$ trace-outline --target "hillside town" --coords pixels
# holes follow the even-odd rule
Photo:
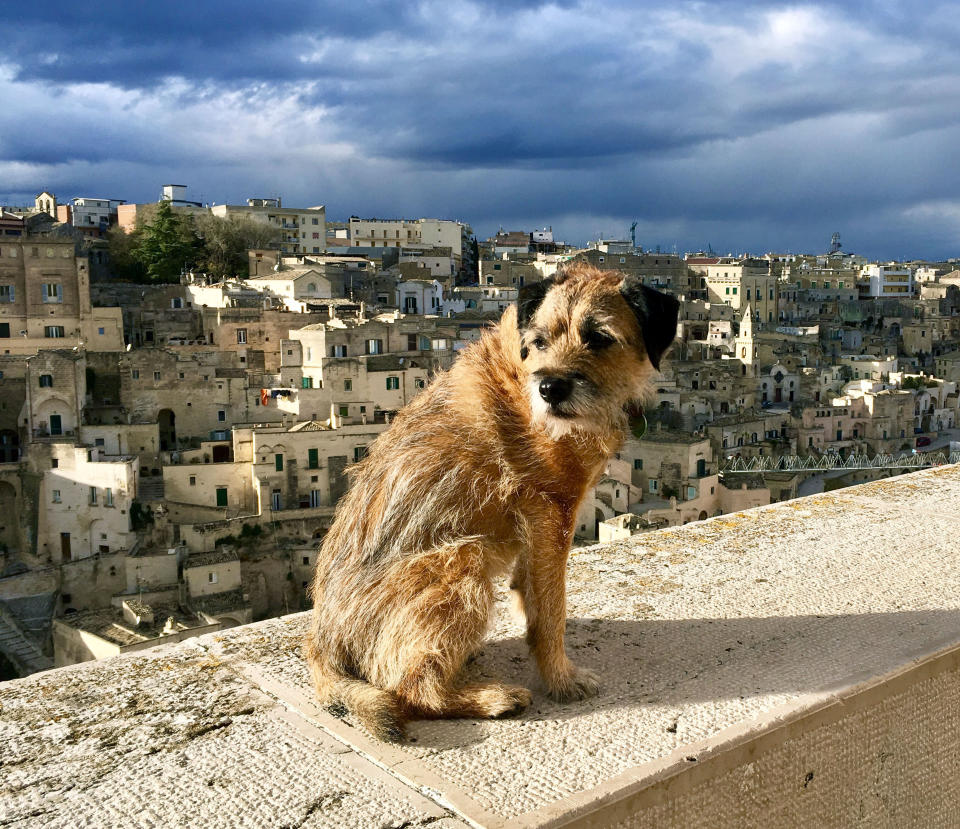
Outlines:
[[[845,251],[836,233],[823,252],[716,255],[712,250],[681,254],[647,249],[633,237],[596,239],[584,247],[565,244],[548,228],[505,230],[479,240],[468,223],[456,219],[327,217],[325,206],[289,207],[277,198],[250,198],[238,205],[192,202],[185,185],[165,185],[156,203],[135,204],[108,197],[60,199],[42,191],[31,205],[2,207],[0,229],[0,679],[154,646],[305,608],[315,551],[348,484],[349,471],[402,408],[513,303],[521,286],[548,278],[570,261],[629,274],[681,301],[676,341],[645,407],[646,433],[628,439],[579,509],[576,542],[586,544],[688,523],[896,473],[892,464],[844,467],[847,458],[902,458],[948,446],[960,419],[960,260],[879,262]],[[738,471],[734,462],[775,458],[766,471]]]

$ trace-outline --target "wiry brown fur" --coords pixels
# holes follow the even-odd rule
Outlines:
[[[325,704],[346,706],[378,738],[398,739],[407,719],[423,717],[495,717],[519,711],[531,701],[528,689],[496,683],[460,684],[457,679],[464,662],[485,636],[492,604],[492,578],[513,568],[512,586],[527,620],[527,637],[548,693],[557,700],[583,699],[598,692],[597,676],[574,666],[564,652],[565,567],[579,503],[623,438],[624,406],[642,394],[651,371],[638,318],[620,293],[622,276],[582,267],[569,270],[547,293],[524,329],[518,329],[516,308],[506,310],[498,327],[462,352],[450,371],[437,377],[374,443],[368,457],[352,469],[352,484],[320,549],[312,589],[314,614],[304,647],[319,698]],[[577,378],[565,417],[545,413],[536,391],[539,378],[557,370]],[[610,332],[616,342],[598,353],[588,348],[580,337],[586,318]],[[538,335],[549,345],[543,349],[530,345]]]

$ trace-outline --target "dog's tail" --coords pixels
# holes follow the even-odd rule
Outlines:
[[[404,718],[396,695],[389,691],[378,688],[363,680],[348,676],[322,660],[311,660],[313,679],[319,701],[335,716],[342,717],[349,713],[353,714],[368,731],[380,740],[394,742],[404,738]]]

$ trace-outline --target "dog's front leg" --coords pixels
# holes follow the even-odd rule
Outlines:
[[[571,529],[564,527],[553,544],[545,537],[542,545],[525,556],[522,567],[525,578],[523,582],[523,594],[527,620],[527,640],[536,658],[539,670],[550,696],[560,702],[584,699],[595,695],[599,689],[599,680],[596,674],[589,670],[577,668],[567,656],[564,644],[566,613],[566,567]]]

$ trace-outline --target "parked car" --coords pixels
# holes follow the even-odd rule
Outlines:
[[[916,438],[916,445],[918,448],[921,447],[929,446],[932,441],[930,437],[926,436],[920,436]]]

